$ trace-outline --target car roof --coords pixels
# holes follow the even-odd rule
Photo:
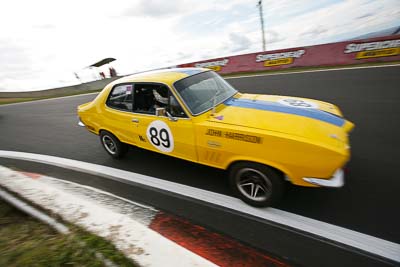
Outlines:
[[[163,69],[155,70],[139,73],[127,76],[117,80],[112,83],[137,82],[158,82],[167,84],[171,85],[175,82],[184,78],[206,71],[210,71],[210,69],[202,68],[171,68],[169,69]]]

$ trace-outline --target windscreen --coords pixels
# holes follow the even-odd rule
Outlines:
[[[176,82],[174,86],[181,97],[193,115],[197,115],[202,113],[212,108],[214,104],[218,104],[233,96],[238,92],[221,77],[216,73],[211,71],[207,71],[186,78]]]

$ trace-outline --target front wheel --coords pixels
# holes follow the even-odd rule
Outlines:
[[[121,142],[112,134],[106,131],[101,131],[100,136],[100,140],[102,145],[108,154],[114,158],[121,158],[124,156],[128,149],[127,145]]]
[[[241,162],[235,164],[230,168],[229,175],[231,188],[238,197],[248,204],[257,207],[265,207],[275,205],[281,198],[284,191],[284,181],[282,175],[277,171],[267,166],[261,164],[249,162]]]

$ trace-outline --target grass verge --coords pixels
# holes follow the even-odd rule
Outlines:
[[[78,92],[66,94],[59,94],[50,96],[34,98],[0,98],[0,105],[7,104],[11,104],[16,103],[33,101],[40,100],[56,98],[61,97],[79,95],[83,94],[87,94],[99,92],[103,89],[98,89],[96,90],[91,90],[82,92]]]
[[[30,101],[37,100],[37,98],[0,98],[0,105],[3,104],[16,103],[21,102],[25,102]]]
[[[60,234],[48,226],[21,212],[12,206],[0,199],[0,266],[105,266],[104,262],[96,257],[96,252],[101,254],[107,259],[111,261],[118,266],[140,266],[128,259],[110,243],[102,238],[87,232],[73,225],[67,225],[71,230],[70,234],[66,235]]]

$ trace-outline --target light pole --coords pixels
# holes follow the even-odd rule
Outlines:
[[[262,0],[259,0],[258,4],[257,5],[259,8],[260,17],[261,25],[262,37],[263,51],[267,50],[266,49],[265,35],[264,30],[264,24],[263,13]]]

